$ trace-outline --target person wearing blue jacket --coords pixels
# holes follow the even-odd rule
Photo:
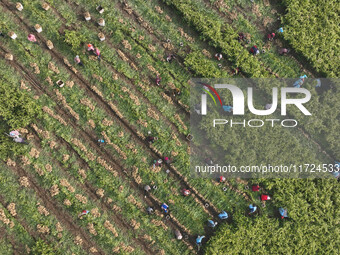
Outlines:
[[[208,226],[213,228],[216,227],[217,223],[217,222],[212,221],[214,220],[208,220]]]
[[[223,211],[217,216],[222,220],[227,219],[229,217],[227,212]]]
[[[196,239],[196,243],[199,247],[202,243],[202,239],[206,237],[204,236],[198,236]]]
[[[250,204],[249,207],[250,211],[249,215],[250,214],[254,213],[257,209],[257,206],[255,205]]]
[[[281,207],[279,208],[279,212],[280,214],[282,219],[285,218],[289,217],[288,216],[288,214],[287,209],[285,209]]]
[[[161,210],[162,209],[164,213],[168,213],[169,210],[169,206],[165,203],[164,202],[161,206]]]
[[[225,112],[229,112],[230,114],[233,110],[233,107],[228,105],[229,106],[224,106],[222,107]]]

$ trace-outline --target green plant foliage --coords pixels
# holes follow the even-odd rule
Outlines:
[[[39,111],[40,111],[39,107],[36,103],[30,96],[28,93],[24,92],[13,86],[8,86],[8,84],[3,81],[0,81],[0,92],[1,96],[0,105],[0,158],[3,159],[7,158],[11,153],[18,154],[22,153],[26,150],[22,145],[16,143],[10,138],[5,134],[14,129],[21,128],[25,127],[34,121],[38,117],[40,116]]]
[[[0,84],[0,92],[1,96],[0,107],[0,115],[7,123],[9,127],[14,129],[26,126],[31,123],[33,119],[37,117],[38,111],[38,105],[34,101],[27,93],[22,91],[17,88],[12,86],[8,86],[5,82],[1,81]]]
[[[275,179],[271,180],[264,180],[268,187],[272,186],[271,192],[275,193],[273,202],[277,208],[282,206],[288,209],[288,219],[281,220],[276,212],[270,218],[266,215],[253,219],[240,214],[234,215],[232,224],[223,226],[218,234],[210,240],[206,250],[206,254],[298,254],[338,254],[340,246],[339,239],[339,210],[336,209],[339,204],[339,186],[335,180],[320,179],[310,180]]]
[[[339,36],[340,32],[339,25],[340,20],[339,15],[339,2],[332,0],[320,1],[316,0],[308,1],[303,1],[285,0],[284,3],[286,5],[287,13],[284,17],[285,29],[284,38],[288,40],[297,51],[302,53],[313,65],[317,70],[326,73],[328,77],[339,77],[340,73],[339,48]]]
[[[56,251],[56,250],[42,240],[40,239],[38,240],[37,240],[35,244],[31,249],[31,255],[56,255],[60,254],[60,253]]]
[[[225,77],[225,73],[221,72],[216,66],[216,64],[212,61],[205,58],[204,57],[202,53],[196,51],[189,54],[186,56],[184,64],[189,67],[198,75],[208,78],[221,77]]]
[[[71,30],[65,30],[65,36],[64,41],[72,47],[72,50],[78,50],[83,42],[85,41],[85,36],[79,32]]]
[[[199,8],[194,1],[168,0],[163,0],[169,5],[174,6],[197,31],[201,33],[201,37],[214,47],[219,48],[229,61],[233,62],[237,66],[241,68],[243,72],[254,77],[268,77],[268,73],[253,56],[250,55],[237,40],[238,36],[236,32],[231,26],[216,19],[208,10]]]

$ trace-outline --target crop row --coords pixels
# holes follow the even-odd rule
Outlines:
[[[279,46],[283,47],[281,40],[280,42],[281,35],[276,32],[277,28],[272,28],[271,22],[277,19],[277,13],[266,12],[263,16],[261,11],[267,7],[262,3],[252,3],[252,11],[249,11],[250,7],[244,10],[239,7],[235,7],[236,11],[231,12],[229,8],[225,8],[220,1],[215,1],[203,0],[197,2],[202,9],[207,7],[213,9],[211,13],[217,19],[221,19],[228,22],[234,28],[237,33],[243,32],[250,42],[251,43],[244,42],[244,47],[248,48],[248,50],[255,44],[259,49],[263,49],[265,52],[256,56],[265,66],[269,67],[271,72],[274,72],[277,76],[291,78],[300,76],[304,71],[303,65],[299,63],[289,53],[289,56],[280,56],[278,52]],[[270,29],[275,29],[271,32],[275,32],[276,36],[274,42],[268,41],[265,32]],[[253,15],[256,17],[255,21],[251,21],[249,17]],[[267,30],[263,32],[264,28]],[[261,20],[264,24],[260,23]]]
[[[6,231],[15,235],[18,241],[18,242],[27,244],[28,248],[34,246],[34,238],[42,237],[51,244],[53,243],[60,242],[56,247],[58,251],[67,254],[75,253],[76,254],[87,254],[87,252],[73,243],[74,238],[68,230],[60,227],[60,223],[54,215],[47,213],[43,210],[42,201],[37,196],[31,188],[23,188],[23,185],[30,185],[26,181],[25,176],[21,176],[15,175],[11,168],[16,168],[16,162],[8,158],[7,163],[8,167],[2,163],[1,169],[7,170],[0,173],[2,181],[0,183],[2,192],[3,202],[7,205],[14,205],[6,216],[13,222],[13,226]],[[38,233],[35,237],[33,233],[26,233],[27,229],[24,228],[22,224],[27,224],[30,226],[34,226],[34,233]]]
[[[338,7],[336,1],[329,0],[321,3],[317,1],[299,3],[289,0],[285,0],[284,2],[287,12],[283,19],[286,30],[283,37],[290,42],[294,49],[305,56],[319,72],[323,72],[329,77],[338,78],[340,69],[339,62],[339,56],[336,49],[339,45],[339,28],[337,23],[338,19],[336,10]]]
[[[60,118],[60,116],[56,116],[55,114],[52,116],[57,117],[59,117],[59,120],[62,121],[60,122],[65,124],[65,122],[61,119]],[[94,114],[96,117],[96,115],[101,116],[100,114]],[[186,213],[184,213],[180,215],[184,215],[185,217]],[[97,126],[100,126],[99,123],[95,123],[99,125]],[[50,110],[47,111],[50,112]]]
[[[338,103],[336,99],[339,93],[335,85],[333,91],[329,90],[318,96],[314,88],[315,84],[311,83],[305,87],[312,92],[312,98],[308,104],[309,109],[312,113],[312,116],[303,116],[300,112],[291,110],[289,114],[299,120],[305,131],[315,140],[325,148],[329,148],[332,150],[326,150],[330,153],[333,149],[333,158],[339,157],[338,151],[335,140],[336,132],[332,129],[339,125],[335,120],[338,118],[338,107],[335,107]],[[207,25],[210,21],[213,30],[217,30],[215,33],[207,34],[206,39],[218,42],[223,33],[219,32],[221,24],[217,21],[215,25],[212,16],[207,12],[201,10],[197,7],[194,12],[190,8],[196,4],[189,5],[189,3],[183,3],[179,1],[166,1],[167,3],[172,5],[177,8],[196,29],[201,32],[210,31]],[[256,85],[261,89],[265,91],[269,94],[271,94],[271,87],[270,82],[264,81]],[[254,73],[247,73],[254,77],[258,77],[257,69],[253,69]],[[223,44],[219,45],[214,43],[214,47],[221,48],[223,49]],[[289,84],[282,84],[282,86],[292,86]],[[232,50],[224,53],[228,55]],[[329,113],[329,109],[333,109],[331,114]],[[203,22],[203,20],[209,20],[209,22]],[[337,83],[333,79],[332,82]],[[326,115],[330,118],[325,118]],[[238,45],[242,46],[237,42]],[[247,53],[250,58],[251,56]],[[247,61],[246,61],[248,63],[252,63]]]
[[[204,186],[203,182],[202,184],[202,188]]]
[[[184,214],[185,216],[185,213]],[[182,215],[183,215],[183,214],[182,213]]]
[[[63,119],[58,116],[59,117],[59,121],[62,121],[60,122],[65,124],[65,120],[64,122]],[[95,114],[98,112],[96,112],[95,111],[94,116],[103,116],[99,113],[100,114]],[[48,126],[52,124],[46,123],[46,126]],[[96,122],[96,125],[101,126],[99,125],[101,124]],[[50,113],[51,113],[49,109],[47,112]],[[58,115],[54,114],[54,118],[55,117]],[[64,133],[62,132],[59,133],[63,134],[65,133],[65,130]],[[49,104],[45,104],[47,103],[45,102],[44,101],[45,105],[47,105]],[[40,96],[41,100],[43,100],[42,96],[41,98]],[[93,154],[88,154],[91,155],[92,155],[93,158]],[[51,121],[54,119],[50,119]],[[185,213],[182,215],[186,215]],[[63,124],[60,125],[64,126],[63,125]],[[69,139],[71,139],[70,136]],[[127,139],[129,138],[127,137],[126,137]],[[100,122],[102,121],[101,119]],[[46,98],[44,99],[46,100]],[[46,109],[48,109],[47,107]],[[94,165],[93,167],[95,167]]]

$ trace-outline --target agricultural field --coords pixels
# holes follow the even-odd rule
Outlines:
[[[340,5],[338,1],[255,0],[22,0],[0,0],[0,255],[19,254],[73,255],[84,254],[161,254],[340,254],[340,188],[336,171],[329,173],[329,167],[336,170],[340,165],[340,99],[339,65]],[[202,118],[193,110],[194,78],[258,79],[258,83],[246,80],[256,93],[256,109],[271,101],[272,85],[267,79],[297,79],[304,75],[308,77],[303,85],[312,95],[306,106],[311,113],[309,117],[292,107],[287,109],[287,119],[299,119],[297,128],[272,127],[220,130],[215,133],[210,124],[211,118],[202,119],[199,129],[206,137],[193,136],[192,121]],[[230,165],[295,164],[312,163],[326,167],[325,177],[292,178],[203,178],[192,175],[191,164],[217,156],[200,144],[210,144]],[[272,200],[260,201],[260,194],[269,194]],[[232,102],[230,93],[220,93],[227,102]],[[280,217],[279,208],[287,209],[288,217]],[[261,52],[256,55],[249,52],[254,44]],[[228,212],[228,219],[219,218],[222,211]],[[257,206],[255,213],[249,213],[249,205]],[[247,110],[243,118],[255,118]],[[276,37],[269,41],[267,35],[274,32]],[[209,219],[218,224],[213,227],[208,225]],[[224,55],[222,59],[214,58],[217,53]],[[279,54],[282,48],[288,49],[286,54]],[[252,190],[259,184],[261,191]],[[170,208],[164,211],[164,203]],[[272,118],[282,117],[275,113]]]

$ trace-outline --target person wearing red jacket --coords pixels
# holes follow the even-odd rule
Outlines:
[[[266,201],[271,199],[272,198],[268,195],[262,194],[260,198],[262,202],[263,201]]]
[[[259,185],[253,185],[252,187],[252,191],[255,192],[259,191],[261,189]]]
[[[267,35],[267,37],[269,41],[273,41],[274,37],[275,37],[275,33],[271,33]]]
[[[190,194],[190,190],[186,189],[184,189],[183,188],[182,193],[184,196],[189,196]]]

